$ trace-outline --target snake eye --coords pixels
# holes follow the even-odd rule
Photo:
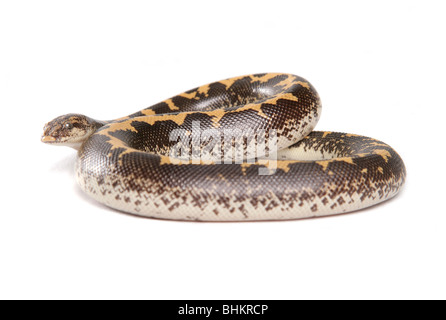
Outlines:
[[[71,130],[73,128],[73,124],[69,122],[65,123],[64,127],[69,130]]]

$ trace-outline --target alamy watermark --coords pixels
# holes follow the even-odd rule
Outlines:
[[[259,175],[269,175],[274,174],[277,168],[277,131],[260,129],[256,130],[224,129],[220,130],[216,129],[206,129],[202,130],[199,121],[192,121],[192,130],[180,129],[175,129],[170,132],[169,140],[177,143],[170,148],[169,158],[171,162],[179,164],[184,163],[200,164],[203,163],[226,164],[251,164],[256,162],[263,165],[259,169]]]

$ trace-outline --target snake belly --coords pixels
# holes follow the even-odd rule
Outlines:
[[[126,117],[108,123],[96,131],[80,148],[76,167],[77,180],[84,191],[99,202],[116,209],[141,216],[164,219],[207,221],[239,221],[295,219],[336,214],[353,211],[379,203],[396,195],[404,182],[406,173],[402,159],[389,145],[371,138],[347,133],[313,131],[321,112],[320,98],[313,86],[303,78],[291,74],[267,73],[243,76],[215,82],[190,90]],[[232,163],[218,163],[206,159],[178,162],[170,157],[172,149],[184,138],[190,137],[199,125],[200,130],[229,133],[254,132],[274,130],[277,136],[277,159],[264,159],[261,155],[249,160],[245,151]],[[259,174],[262,169],[275,168],[272,174]],[[170,132],[181,132],[173,142]]]

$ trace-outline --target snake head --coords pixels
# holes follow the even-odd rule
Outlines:
[[[60,116],[47,123],[44,127],[44,132],[41,138],[41,141],[48,144],[67,146],[77,149],[100,127],[104,124],[104,123],[80,114],[69,114]]]

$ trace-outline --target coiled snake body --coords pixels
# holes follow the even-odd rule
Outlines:
[[[311,84],[303,78],[288,74],[268,73],[238,77],[216,82],[190,90],[129,116],[112,121],[98,121],[79,114],[70,114],[56,118],[45,126],[42,141],[51,144],[66,145],[79,149],[75,175],[83,191],[107,206],[138,215],[166,219],[213,221],[265,220],[294,219],[343,213],[367,207],[393,197],[404,183],[406,173],[402,159],[389,145],[371,138],[345,133],[312,131],[320,116],[321,106],[319,96]]]

